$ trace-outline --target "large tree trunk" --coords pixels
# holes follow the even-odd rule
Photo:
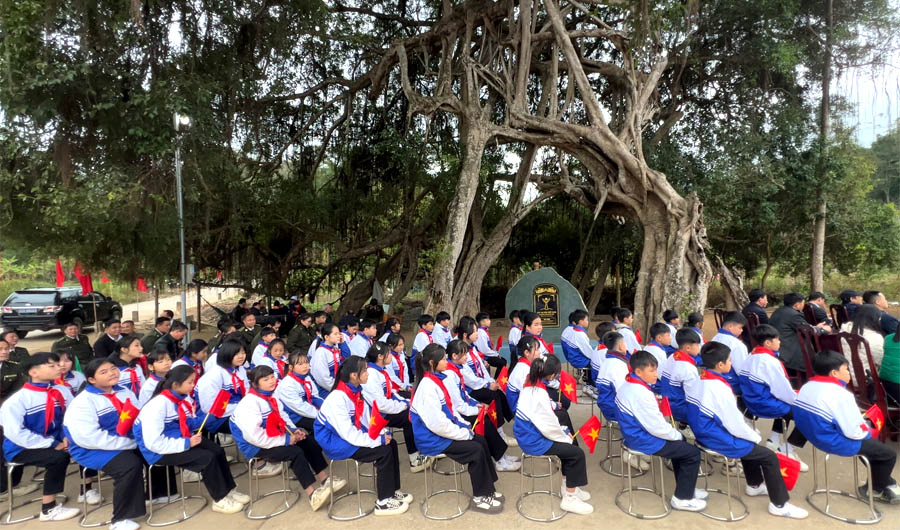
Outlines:
[[[597,272],[597,278],[588,300],[587,306],[587,310],[590,316],[592,316],[596,313],[596,309],[598,305],[604,289],[606,280],[609,274],[610,267],[612,262],[610,259],[605,259],[601,264]]]
[[[743,281],[743,272],[739,270],[729,268],[724,263],[721,258],[717,258],[717,268],[720,281],[725,297],[725,305],[727,310],[740,310],[749,303],[749,298],[744,290]]]
[[[825,157],[827,153],[827,143],[830,132],[830,84],[832,76],[833,14],[833,0],[826,0],[826,36],[822,85],[822,97],[820,109],[820,135],[819,140],[820,158],[817,168],[816,197],[817,205],[814,221],[810,274],[811,280],[811,291],[823,292],[824,259],[826,232],[827,201],[825,167],[826,169]]]

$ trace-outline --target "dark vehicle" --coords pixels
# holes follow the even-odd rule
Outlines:
[[[59,329],[63,324],[74,322],[83,327],[94,325],[97,321],[102,322],[111,318],[121,318],[123,311],[122,306],[117,302],[95,291],[83,296],[79,287],[63,287],[59,288],[37,288],[16,291],[9,296],[0,309],[0,323],[4,329],[15,330],[20,337],[24,338],[28,331]]]

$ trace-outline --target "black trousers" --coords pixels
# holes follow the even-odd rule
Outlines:
[[[5,493],[8,487],[7,483],[8,473],[4,452],[0,449],[0,493]],[[18,467],[13,470],[12,479],[13,482],[12,487],[17,487],[21,481],[23,475],[24,469],[23,467]],[[2,426],[0,426],[0,447],[2,446],[4,439]]]
[[[877,440],[869,438],[862,441],[862,445],[858,454],[867,458],[870,462],[872,475],[872,483],[873,490],[879,492],[883,491],[885,487],[895,484],[895,480],[890,476],[895,465],[897,458],[897,454],[890,446]]]
[[[573,444],[554,442],[545,454],[558,456],[562,463],[562,473],[566,480],[566,488],[572,488],[586,486],[588,483],[586,465],[586,458],[583,450],[579,447]]]
[[[475,390],[470,392],[471,397],[482,403],[489,405],[494,401],[498,416],[498,427],[501,427],[505,421],[510,421],[515,417],[504,394],[498,387],[496,390],[490,390],[488,386],[484,388]]]
[[[112,459],[101,470],[113,478],[113,509],[111,521],[113,522],[145,516],[146,510],[143,496],[135,493],[143,490],[143,471],[145,463],[138,449],[121,452]]]
[[[175,466],[199,473],[206,488],[214,501],[219,501],[232,491],[236,486],[226,459],[225,451],[218,445],[204,438],[199,445],[180,453],[168,454],[162,456],[155,465],[160,466]]]
[[[309,487],[316,483],[315,474],[323,470],[327,465],[320,467],[314,472],[310,469],[312,465],[308,460],[306,456],[307,452],[301,446],[302,442],[312,441],[308,438],[295,445],[289,445],[264,449],[260,449],[255,457],[271,462],[287,462],[295,476],[298,480],[304,489]],[[317,462],[317,467],[324,463],[324,458],[321,454],[321,449],[319,449],[319,462]]]
[[[519,359],[519,355],[517,354],[512,354],[511,352],[509,364],[508,373],[511,374],[513,370]]]
[[[70,460],[68,452],[48,448],[46,449],[25,449],[15,456],[12,461],[20,464],[45,468],[43,491],[43,495],[55,495],[63,492],[67,468]]]
[[[388,426],[398,428],[402,428],[404,435],[404,439],[407,451],[411,455],[417,453],[418,451],[415,441],[411,422],[409,419],[409,412],[407,410],[397,413],[384,415],[384,417],[388,422]]]
[[[508,445],[499,434],[498,430],[491,421],[486,421],[484,424],[484,437],[487,443],[491,457],[496,461],[500,460],[508,449]],[[472,416],[462,416],[466,421],[473,425],[477,418],[477,414]]]
[[[559,402],[562,406],[564,410],[568,410],[571,406],[571,402],[568,398],[563,395],[561,395],[558,389],[547,387],[546,389],[549,396],[551,400]]]
[[[571,418],[566,409],[561,408],[554,411],[554,413],[562,426],[568,427],[570,433],[575,433],[577,432],[574,428]],[[576,439],[573,439],[573,444],[577,446],[577,436]]]
[[[313,418],[301,417],[299,421],[300,422],[296,422],[296,426],[303,429],[309,433],[309,437],[314,435],[314,424],[315,420]]]
[[[173,468],[155,467],[151,469],[145,464],[148,474],[152,476],[152,491],[145,492],[148,499],[155,499],[164,497],[170,494],[175,495],[178,491],[175,471]],[[171,487],[167,487],[166,480],[168,480]]]
[[[376,488],[379,501],[392,497],[396,491],[400,489],[400,475],[398,455],[398,446],[392,438],[390,444],[373,448],[361,447],[352,455],[353,459],[359,462],[374,462],[377,471]]]
[[[460,464],[467,464],[474,496],[488,496],[495,492],[494,484],[498,479],[497,471],[490,455],[486,439],[479,435],[475,435],[471,440],[461,441],[453,440],[443,453]]]
[[[756,488],[765,481],[770,501],[775,505],[781,508],[789,499],[789,495],[780,471],[780,465],[776,454],[771,450],[757,443],[748,454],[741,458],[747,484]]]
[[[774,432],[783,434],[790,424],[790,422],[793,418],[792,411],[782,417],[774,419],[772,430]],[[790,444],[796,447],[802,447],[806,444],[807,440],[803,434],[795,427],[788,437],[786,441]]]
[[[494,374],[495,380],[499,374],[503,367],[507,365],[507,361],[502,357],[498,355],[499,356],[485,356],[485,362],[489,365],[495,368]]]
[[[654,454],[672,460],[676,483],[674,496],[680,500],[693,500],[700,463],[700,452],[697,447],[682,440],[677,441],[666,441],[664,447]]]
[[[882,385],[888,397],[888,401],[889,405],[900,404],[900,383],[889,381],[881,380]]]

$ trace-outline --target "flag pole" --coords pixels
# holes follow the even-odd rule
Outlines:
[[[197,430],[195,434],[199,434],[202,430],[206,423],[210,414],[209,410],[205,416],[203,421]]]

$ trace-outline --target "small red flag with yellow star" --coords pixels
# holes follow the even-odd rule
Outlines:
[[[587,445],[589,449],[590,454],[593,454],[599,435],[602,425],[599,419],[594,415],[579,428],[578,432]]]
[[[373,402],[369,423],[368,432],[369,437],[374,440],[379,437],[382,430],[388,425],[389,421],[382,416],[378,408],[377,402]]]
[[[491,421],[491,422],[495,427],[495,429],[498,425],[498,415],[497,410],[496,401],[492,401],[487,409],[487,415]]]
[[[863,425],[864,430],[869,430],[872,439],[878,439],[881,431],[884,425],[884,414],[880,407],[876,404],[874,404],[863,413],[863,417],[871,426],[867,425]]]
[[[498,385],[503,392],[505,392],[507,387],[508,381],[508,366],[504,366],[498,374],[497,377],[497,381]]]
[[[560,386],[560,392],[573,403],[577,401],[577,383],[574,377],[566,371],[562,371],[559,378]]]
[[[796,484],[800,473],[800,462],[780,453],[776,453],[779,463],[780,471],[787,490],[792,490]]]
[[[116,432],[121,436],[126,436],[130,432],[139,412],[139,409],[131,403],[130,399],[126,399],[122,406],[121,410],[119,412],[119,418],[116,428]]]

